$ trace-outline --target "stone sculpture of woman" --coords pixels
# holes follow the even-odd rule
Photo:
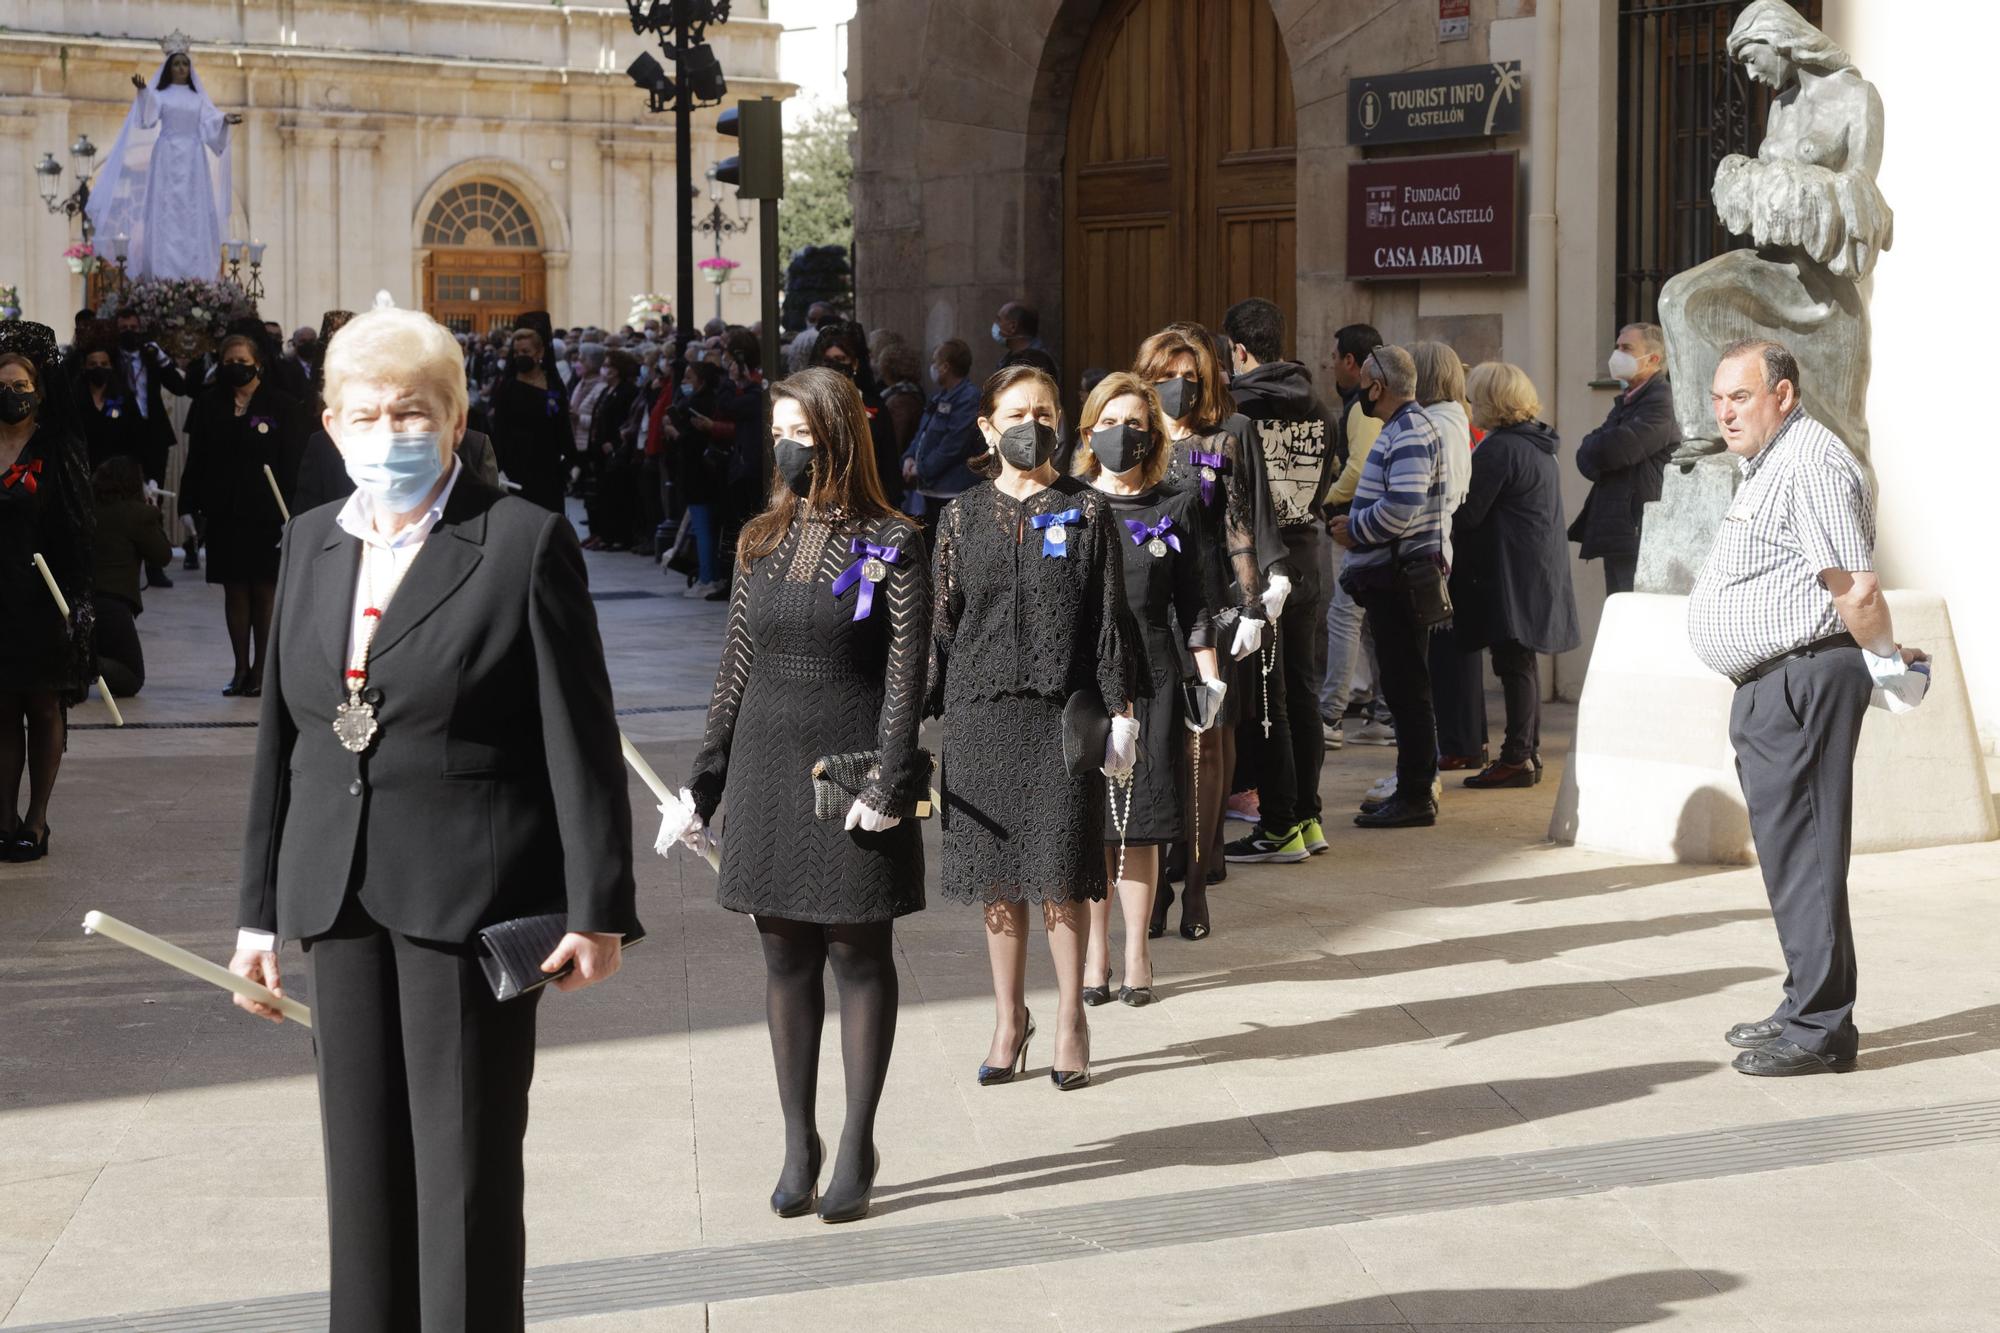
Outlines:
[[[1712,197],[1719,219],[1732,234],[1749,237],[1755,247],[1726,253],[1671,278],[1659,300],[1684,454],[1720,450],[1708,392],[1721,349],[1741,337],[1757,336],[1778,339],[1794,349],[1801,363],[1804,407],[1845,441],[1865,466],[1868,458],[1866,399],[1870,362],[1868,311],[1861,283],[1893,238],[1893,215],[1877,187],[1885,116],[1878,93],[1856,70],[1847,54],[1782,0],[1753,0],[1732,28],[1726,48],[1751,79],[1777,90],[1756,159],[1730,154],[1717,168]]]

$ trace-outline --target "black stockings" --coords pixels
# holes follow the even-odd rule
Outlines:
[[[235,663],[234,684],[261,684],[261,674],[274,609],[275,583],[262,581],[253,583],[225,583],[225,618]]]
[[[873,1170],[874,1123],[893,1047],[898,1005],[898,983],[893,952],[892,922],[831,926],[760,915],[756,917],[767,968],[767,1016],[785,1130],[785,1165],[777,1187],[793,1194],[811,1189],[816,1135],[816,1094],[821,1034],[825,1013],[824,970],[830,960],[839,994],[843,1067],[847,1094],[846,1114],[834,1172],[826,1192],[839,1195],[855,1192]]]
[[[11,692],[0,694],[0,832],[23,826],[38,835],[47,829],[47,810],[66,742],[66,719],[58,697],[54,692],[25,693]],[[29,799],[25,812],[19,805],[20,782],[25,770],[29,783]]]

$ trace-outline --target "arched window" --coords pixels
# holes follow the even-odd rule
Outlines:
[[[424,245],[481,248],[541,248],[533,219],[521,201],[505,187],[489,181],[471,181],[452,187],[437,201],[425,223],[423,239]]]

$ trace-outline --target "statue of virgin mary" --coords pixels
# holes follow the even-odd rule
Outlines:
[[[137,94],[86,209],[98,238],[124,234],[128,237],[128,275],[133,279],[213,279],[221,267],[220,248],[231,211],[230,128],[243,117],[218,111],[194,72],[189,52],[190,40],[178,31],[161,42],[165,57],[152,82],[133,76]]]

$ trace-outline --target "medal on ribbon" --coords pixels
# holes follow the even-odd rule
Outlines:
[[[1067,554],[1068,527],[1082,523],[1082,513],[1080,509],[1071,509],[1062,512],[1036,515],[1030,519],[1030,526],[1043,534],[1042,553],[1044,557],[1065,558]]]
[[[1182,549],[1179,537],[1172,530],[1174,526],[1171,516],[1163,516],[1157,523],[1149,526],[1141,519],[1128,518],[1124,521],[1135,545],[1143,545],[1152,557],[1164,558],[1170,549],[1178,553]]]
[[[1205,452],[1196,450],[1191,452],[1191,460],[1196,467],[1200,485],[1200,492],[1204,506],[1213,505],[1215,482],[1219,476],[1229,471],[1229,463],[1226,455],[1220,452]]]
[[[878,545],[858,537],[850,540],[850,552],[856,558],[833,583],[832,590],[835,596],[841,596],[858,583],[860,590],[852,620],[863,621],[872,614],[874,593],[878,584],[887,578],[890,565],[901,563],[903,554],[900,547]]]

